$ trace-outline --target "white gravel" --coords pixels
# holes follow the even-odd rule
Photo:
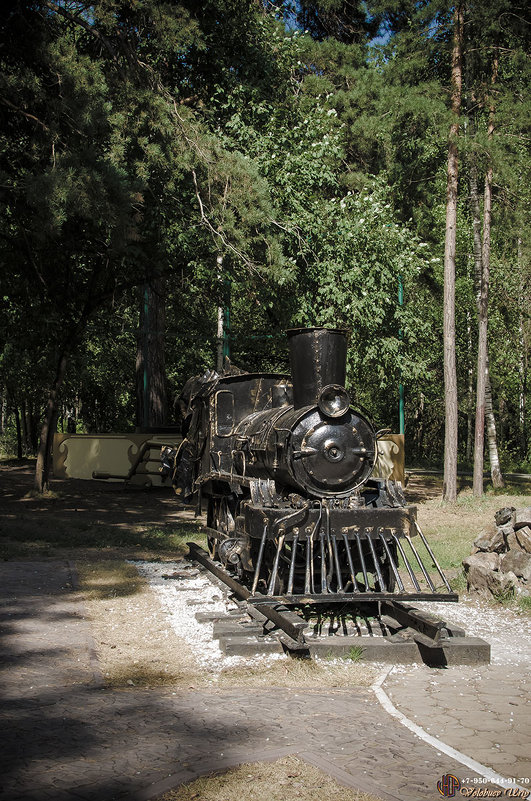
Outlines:
[[[200,623],[196,620],[196,613],[201,612],[224,615],[238,606],[228,598],[226,592],[211,581],[207,573],[188,560],[160,563],[141,561],[132,562],[156,593],[168,615],[168,621],[178,636],[187,642],[201,666],[215,674],[225,667],[241,664],[266,665],[276,659],[283,659],[283,654],[249,657],[225,657],[221,651],[217,640],[213,640],[213,626],[212,622]],[[531,618],[505,607],[493,607],[482,601],[468,598],[457,603],[415,602],[413,605],[465,630],[466,635],[487,640],[491,645],[491,664],[514,666],[531,664]],[[174,579],[162,578],[176,572],[180,574],[189,574],[190,577]]]
[[[491,644],[491,664],[514,666],[531,664],[531,618],[503,606],[490,606],[484,601],[468,598],[457,603],[445,603],[413,602],[415,606],[465,630],[466,636],[482,638]]]
[[[212,583],[208,575],[187,559],[176,562],[159,563],[143,561],[135,561],[131,562],[157,595],[167,613],[169,622],[176,634],[188,644],[201,667],[217,675],[224,668],[240,664],[249,664],[266,666],[276,659],[285,658],[284,654],[256,655],[251,658],[238,656],[228,657],[222,653],[217,640],[213,639],[213,622],[200,623],[195,619],[198,612],[225,615],[239,607],[225,595],[221,588]],[[182,578],[163,578],[176,573],[190,575]]]

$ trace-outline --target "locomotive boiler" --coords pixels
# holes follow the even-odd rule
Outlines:
[[[271,373],[243,373],[233,368],[221,374],[211,371],[188,382],[180,399],[184,413],[183,440],[174,460],[173,488],[184,501],[207,500],[207,528],[210,556],[248,585],[252,597],[265,597],[292,605],[308,603],[410,599],[455,600],[448,583],[416,520],[416,509],[405,501],[401,483],[384,476],[379,468],[379,442],[389,431],[377,432],[366,414],[354,407],[345,388],[347,344],[345,331],[336,329],[310,328],[288,330],[291,376]]]

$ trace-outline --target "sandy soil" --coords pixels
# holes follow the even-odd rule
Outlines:
[[[142,531],[153,526],[183,527],[187,533],[198,529],[193,511],[180,507],[170,487],[145,489],[93,481],[53,480],[50,498],[36,498],[31,495],[33,463],[0,463],[0,495],[4,498],[0,513],[0,540],[9,543],[6,558],[64,557],[76,562],[84,600],[105,680],[109,686],[177,684],[182,687],[207,686],[213,682],[222,687],[226,680],[241,686],[272,683],[289,687],[303,682],[307,686],[339,686],[345,682],[366,684],[372,682],[375,667],[355,664],[329,664],[322,666],[284,659],[268,664],[250,662],[230,670],[230,675],[200,664],[192,649],[171,622],[171,612],[128,559],[159,561],[180,559],[183,554],[138,547]],[[468,528],[471,539],[499,507],[506,504],[508,497],[515,504],[523,500],[512,496],[490,496],[478,505],[470,505],[467,493],[463,494],[460,508],[450,509],[440,504],[440,482],[431,476],[411,479],[408,488],[408,500],[421,504],[419,516],[424,527],[435,532],[444,526],[448,536]],[[99,531],[105,544],[100,547],[84,547],[84,531],[92,536]],[[58,545],[49,533],[62,532]],[[69,547],[69,536],[76,537],[75,547]],[[477,621],[483,617],[480,608],[476,613]],[[121,543],[121,532],[130,537]]]

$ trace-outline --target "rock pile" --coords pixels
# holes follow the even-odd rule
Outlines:
[[[474,549],[471,555],[463,560],[468,590],[487,595],[491,594],[499,598],[513,594],[520,596],[529,596],[531,587],[531,507],[516,510],[514,507],[504,507],[495,514],[495,522],[481,532],[474,542]]]

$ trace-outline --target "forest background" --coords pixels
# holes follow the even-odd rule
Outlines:
[[[466,467],[483,460],[483,425],[486,417],[491,468],[531,470],[528,368],[531,339],[531,269],[529,257],[529,27],[523,3],[500,0],[448,2],[444,0],[336,0],[281,2],[262,0],[130,0],[12,2],[0,26],[0,264],[0,437],[4,453],[38,454],[36,483],[39,490],[47,489],[50,443],[55,429],[105,433],[176,424],[176,397],[187,378],[217,364],[219,308],[225,315],[225,342],[234,363],[246,370],[288,371],[285,328],[328,324],[349,331],[348,384],[354,403],[366,407],[378,426],[399,430],[399,387],[404,391],[407,458],[417,465]],[[446,499],[452,500],[452,486],[445,480]],[[447,421],[454,402],[455,424]]]

